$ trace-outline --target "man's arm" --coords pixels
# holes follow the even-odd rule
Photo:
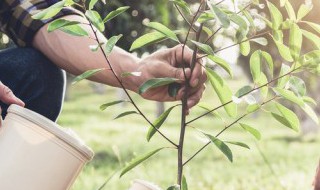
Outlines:
[[[88,32],[91,38],[72,36],[61,31],[57,30],[50,33],[47,32],[47,24],[38,31],[33,40],[33,46],[41,51],[56,64],[60,67],[73,74],[77,75],[91,69],[100,68],[108,68],[91,78],[95,81],[117,87],[121,86],[111,72],[103,54],[102,51],[92,52],[88,47],[98,43],[94,40],[95,36],[89,25],[82,25]],[[180,79],[182,84],[185,79],[182,69],[177,67],[185,63],[190,64],[193,52],[189,48],[185,48],[184,58],[182,55],[182,46],[177,46],[175,48],[159,51],[151,55],[144,59],[140,59],[119,48],[115,48],[109,57],[110,63],[119,77],[124,72],[129,72],[138,71],[143,73],[140,77],[130,76],[122,81],[127,89],[137,92],[140,85],[147,80],[151,78],[172,77]],[[189,98],[188,107],[194,106],[200,99],[205,88],[204,84],[206,77],[200,64],[196,64],[195,69],[191,77],[190,83],[193,88]],[[160,101],[173,101],[182,98],[182,88],[176,97],[170,97],[167,92],[167,87],[163,87],[152,90],[143,95],[143,98]],[[80,21],[82,23],[89,23],[83,17],[75,15],[64,16],[64,19]],[[101,33],[97,32],[100,41],[106,42],[105,38]],[[187,75],[191,76],[190,69],[186,69]]]

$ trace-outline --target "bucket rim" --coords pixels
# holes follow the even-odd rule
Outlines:
[[[94,153],[91,148],[86,145],[85,144],[70,128],[62,128],[61,126],[45,117],[33,111],[23,107],[13,104],[9,106],[8,111],[7,109],[8,114],[11,113],[21,117],[28,120],[33,123],[52,134],[64,142],[69,145],[83,155],[88,161],[92,159],[94,155]]]

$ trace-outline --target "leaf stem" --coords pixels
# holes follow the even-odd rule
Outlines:
[[[174,4],[175,8],[177,9],[179,13],[187,23],[191,29],[195,32],[197,31],[193,26],[193,24],[191,24],[182,12],[176,4]]]
[[[206,43],[219,32],[222,28],[221,26],[211,35],[210,35],[204,43]],[[249,7],[252,3],[253,2],[250,3],[244,7],[244,8],[237,12],[235,13],[237,14],[241,13],[241,12]],[[216,6],[223,2],[225,0],[223,0],[221,1],[216,4]]]
[[[244,40],[234,44],[224,47],[213,52],[216,53],[220,52],[227,49],[228,49],[237,45],[239,45],[252,39],[262,36],[269,34],[270,34],[270,31],[265,31],[265,32],[258,34],[252,36]],[[208,56],[208,54],[205,54],[199,57],[197,58],[200,59],[201,59]],[[216,32],[221,29],[220,27]],[[206,39],[209,40],[209,39],[210,38]],[[206,42],[207,44],[207,41]]]
[[[291,74],[295,71],[301,68],[303,66],[299,66],[301,67],[298,67],[291,71],[281,76],[279,76],[260,86],[256,87],[240,96],[238,97],[240,98],[249,94],[254,91],[266,86],[267,86],[272,83],[278,80],[279,80],[279,79]],[[232,100],[231,100],[227,102],[201,115],[191,120],[186,123],[187,125],[201,118],[214,111],[218,110],[218,109],[223,107],[233,102]]]
[[[166,136],[158,129],[152,124],[152,123],[140,109],[134,101],[127,90],[124,86],[121,79],[118,76],[109,60],[107,55],[105,53],[102,47],[103,46],[99,46],[100,49],[103,54],[105,59],[107,62],[108,66],[109,66],[111,71],[116,79],[119,83],[121,87],[124,91],[128,97],[130,101],[135,108],[139,113],[154,129],[165,139],[174,146],[177,147],[178,147],[178,145],[172,141]],[[94,28],[91,22],[89,20],[90,26],[95,36],[97,43],[100,44],[99,38],[98,37],[97,32]]]
[[[214,136],[217,138],[218,137],[228,129],[250,114],[246,113],[244,114],[230,124],[224,128],[218,133],[216,133],[218,134]],[[187,164],[189,162],[203,150],[210,144],[212,143],[211,141],[207,143],[203,146],[186,161],[183,164],[183,166]],[[273,97],[266,101],[261,103],[260,105],[262,106],[272,101],[278,97],[277,95]]]

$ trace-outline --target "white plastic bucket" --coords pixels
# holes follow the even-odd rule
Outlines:
[[[129,190],[162,190],[161,188],[149,182],[142,180],[137,179],[133,181],[132,185]]]
[[[8,110],[8,113],[0,128],[0,190],[65,190],[69,189],[85,164],[87,162],[93,158],[93,151],[88,147],[77,137],[69,130],[67,131],[48,119],[34,112],[16,105],[11,105]]]

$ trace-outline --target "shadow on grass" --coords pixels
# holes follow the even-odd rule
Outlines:
[[[107,165],[108,165],[108,167],[114,168],[118,166],[119,164],[117,157],[112,153],[105,151],[98,151],[100,152],[96,152],[94,157],[90,164],[91,165],[95,168],[99,168],[104,167]]]
[[[300,135],[298,136],[279,136],[271,138],[271,140],[279,141],[283,141],[287,143],[297,142],[304,143],[315,143],[319,141],[316,137],[309,137]]]

